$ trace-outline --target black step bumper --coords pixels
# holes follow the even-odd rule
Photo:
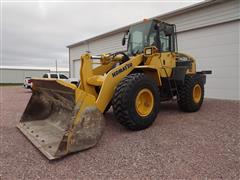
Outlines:
[[[202,71],[196,73],[198,74],[199,74],[199,75],[205,85],[206,81],[206,74],[212,74],[212,71],[210,70],[206,70]]]

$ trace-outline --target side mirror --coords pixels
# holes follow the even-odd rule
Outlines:
[[[124,36],[122,40],[122,46],[124,46],[126,42],[126,38],[124,33]]]
[[[128,35],[129,31],[126,31],[124,34],[124,36],[122,40],[122,45],[123,47],[126,43],[126,39],[129,39],[125,36]]]

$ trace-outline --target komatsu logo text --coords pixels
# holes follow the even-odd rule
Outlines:
[[[129,63],[127,64],[121,68],[116,71],[112,73],[113,78],[114,77],[126,70],[130,68],[131,66],[132,68],[132,63]]]

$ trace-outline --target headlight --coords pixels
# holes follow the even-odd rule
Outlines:
[[[148,56],[151,55],[152,55],[152,48],[151,47],[149,48],[145,48],[145,50],[144,54]]]

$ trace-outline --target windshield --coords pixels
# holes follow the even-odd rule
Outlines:
[[[150,45],[150,42],[152,38],[149,37],[151,28],[152,26],[152,21],[149,21],[149,22],[138,24],[131,27],[129,31],[128,51],[128,54],[131,55],[135,55],[135,54],[143,52],[144,48],[145,47]]]

